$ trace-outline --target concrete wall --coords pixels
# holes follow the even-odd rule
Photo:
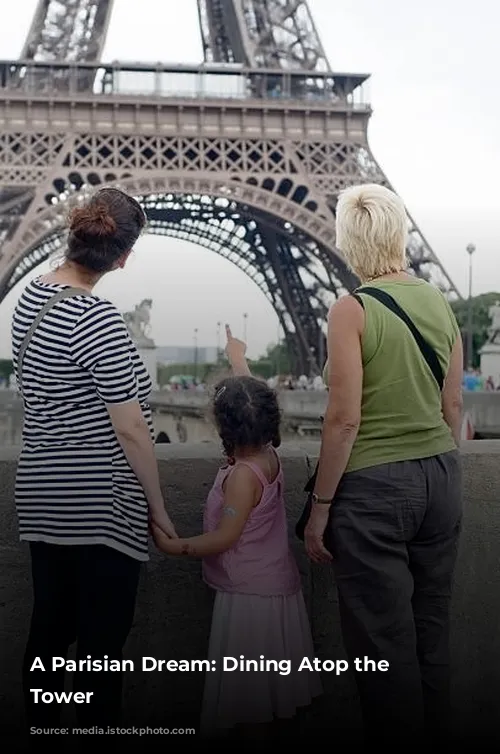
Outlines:
[[[464,445],[465,497],[465,522],[455,592],[452,642],[454,703],[458,741],[474,737],[477,750],[483,750],[480,741],[500,743],[497,723],[500,680],[500,442],[473,442]],[[166,558],[152,551],[151,561],[144,567],[134,625],[126,653],[133,659],[146,655],[166,659],[204,659],[206,652],[212,597],[200,578],[200,562]],[[20,666],[30,613],[30,578],[26,546],[18,543],[13,502],[15,451],[4,450],[0,458],[0,672],[1,740],[16,733],[22,717],[20,698]],[[168,727],[196,727],[203,680],[202,674],[127,673],[125,693],[127,723]],[[180,534],[189,535],[200,532],[203,501],[220,461],[216,445],[178,446],[157,448],[162,481],[172,515]],[[336,592],[330,568],[310,566],[297,542],[292,539],[299,561],[318,654],[323,660],[344,658],[339,627]],[[302,730],[335,736],[331,741],[355,744],[359,734],[359,717],[352,677],[325,674],[326,696],[302,717]],[[303,486],[306,476],[306,457],[315,457],[317,446],[287,446],[282,452],[288,491],[287,502],[291,525],[295,522],[303,504]],[[153,738],[140,741],[140,749],[153,750]],[[163,749],[167,744],[164,738],[157,745]]]
[[[500,438],[500,391],[492,392],[464,392],[464,410],[469,412],[472,423],[476,431],[482,439]]]
[[[320,416],[324,414],[327,405],[328,395],[325,391],[297,391],[281,391],[279,397],[285,423],[298,425],[317,424]],[[475,430],[484,438],[500,438],[500,391],[488,392],[464,392],[464,411],[469,413]],[[201,416],[208,405],[208,395],[191,393],[187,392],[157,392],[152,395],[151,403],[154,409],[164,410],[167,405],[173,413],[180,411],[188,412],[199,411]],[[155,422],[163,421],[157,414]]]
[[[208,408],[209,396],[205,393],[199,393],[192,391],[156,391],[152,394],[150,402],[153,409],[156,433],[162,430],[167,432],[173,442],[177,442],[176,422],[180,416],[188,426],[188,442],[202,442],[215,438],[210,422]],[[279,397],[284,419],[284,425],[294,433],[298,427],[306,427],[319,424],[319,417],[324,414],[328,397],[326,391],[281,391]],[[500,438],[500,391],[494,392],[464,392],[464,408],[470,415],[475,429],[482,438]],[[4,444],[12,444],[20,441],[22,416],[22,404],[13,391],[0,389],[0,447]]]
[[[213,423],[204,417],[198,418],[188,415],[184,416],[167,413],[161,413],[155,412],[153,416],[153,421],[156,438],[160,432],[165,432],[168,436],[171,443],[185,442],[192,444],[210,442],[219,442],[217,434]]]

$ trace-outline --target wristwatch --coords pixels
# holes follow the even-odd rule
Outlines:
[[[318,497],[317,493],[313,493],[312,496],[312,504],[317,504],[328,505],[332,503],[332,499],[330,498],[324,498]]]

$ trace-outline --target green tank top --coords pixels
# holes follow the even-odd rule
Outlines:
[[[362,338],[363,384],[360,428],[347,467],[347,472],[387,463],[429,457],[454,450],[456,445],[442,414],[440,390],[412,334],[404,322],[379,302],[366,294],[362,297],[365,311],[365,325]],[[421,279],[414,281],[373,281],[369,285],[383,290],[390,294],[413,321],[424,337],[435,350],[446,375],[452,350],[460,331],[450,305],[439,290]],[[323,378],[328,381],[328,364]],[[357,291],[362,295],[363,287]]]

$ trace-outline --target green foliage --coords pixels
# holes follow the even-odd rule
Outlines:
[[[249,364],[250,369],[253,375],[257,377],[261,377],[266,380],[275,375],[275,371],[274,366],[272,362],[262,357],[255,361],[250,361]]]
[[[227,373],[228,365],[224,357],[220,364],[198,364],[195,369],[194,363],[159,365],[157,371],[157,380],[160,387],[168,385],[171,378],[175,376],[189,376],[196,377],[203,382],[212,382]],[[248,361],[252,373],[265,379],[272,377],[278,374],[290,374],[290,360],[287,347],[283,342],[279,344],[272,344],[268,346],[264,355],[255,360]]]
[[[269,345],[266,350],[266,356],[261,359],[271,363],[272,365],[272,373],[268,376],[273,376],[278,374],[283,375],[291,373],[291,363],[289,351],[285,342],[279,342],[281,343]]]
[[[188,376],[197,377],[198,380],[205,382],[209,379],[211,374],[218,368],[216,364],[195,364],[191,362],[186,364],[159,365],[157,369],[157,380],[160,387],[167,385],[172,377],[179,376]]]
[[[268,379],[279,374],[290,374],[290,359],[287,347],[283,342],[278,344],[271,344],[267,347],[265,355],[249,363],[252,373],[265,379]]]
[[[490,292],[491,293],[482,294],[472,298],[472,321],[473,343],[473,366],[479,367],[480,357],[479,351],[486,341],[488,337],[488,329],[491,323],[488,313],[491,306],[500,300],[500,293]],[[467,338],[468,306],[469,306],[468,299],[464,299],[452,303],[452,308],[456,317],[464,338]]]

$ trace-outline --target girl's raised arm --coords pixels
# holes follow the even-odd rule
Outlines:
[[[242,341],[233,337],[230,327],[227,323],[225,327],[227,341],[225,351],[227,357],[230,363],[233,373],[235,377],[252,376],[246,358],[246,344]]]

